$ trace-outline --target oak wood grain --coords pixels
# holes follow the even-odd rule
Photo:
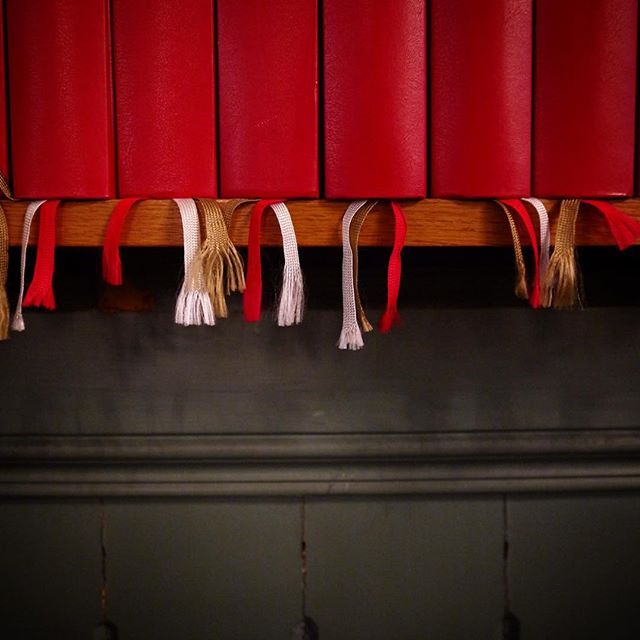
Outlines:
[[[511,239],[508,226],[501,210],[492,201],[471,201],[427,199],[402,203],[408,223],[407,246],[511,246]],[[145,200],[135,205],[125,223],[121,245],[126,246],[179,246],[183,243],[180,216],[173,200]],[[101,246],[109,217],[117,200],[98,201],[64,201],[57,222],[57,246]],[[300,246],[339,246],[341,242],[341,218],[348,203],[341,201],[310,200],[288,201]],[[393,237],[393,220],[388,204],[381,203],[376,206],[363,228],[360,238],[361,246],[391,246]],[[577,241],[578,245],[611,245],[612,240],[605,222],[591,207],[583,207],[578,220]],[[8,220],[10,244],[15,246],[21,243],[22,225],[27,201],[2,201]],[[230,231],[233,242],[241,246],[247,243],[249,220],[252,203],[241,205],[233,218]],[[280,245],[281,241],[275,215],[266,215],[262,227],[263,245]],[[614,202],[623,211],[640,219],[640,199],[629,199]],[[560,202],[547,200],[553,235]],[[32,226],[31,243],[37,238],[37,219]],[[526,244],[526,234],[521,230],[521,237]],[[531,211],[535,223],[537,216]]]

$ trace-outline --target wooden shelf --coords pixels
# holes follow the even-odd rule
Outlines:
[[[466,201],[429,199],[402,203],[408,221],[407,246],[511,246],[511,238],[505,216],[496,204],[490,201]],[[145,200],[135,205],[125,224],[122,237],[122,246],[182,246],[182,233],[180,219],[176,204],[171,200]],[[57,246],[101,246],[108,220],[117,200],[99,201],[68,201],[63,203],[58,219]],[[300,246],[341,246],[341,219],[347,205],[345,201],[296,200],[288,202]],[[388,205],[379,204],[371,214],[362,230],[360,244],[364,246],[391,245],[393,237],[393,225]],[[612,240],[604,220],[589,207],[584,207],[578,220],[577,243],[581,245],[611,245]],[[23,217],[28,203],[23,201],[2,201],[8,220],[10,244],[16,246],[21,244]],[[247,243],[249,216],[253,204],[247,203],[239,208],[233,218],[230,234],[234,243],[241,246]],[[263,223],[262,240],[265,245],[280,245],[281,241],[275,215],[266,215]],[[614,202],[623,211],[640,219],[640,199],[629,199]],[[559,206],[558,202],[547,200],[553,234]],[[37,238],[37,224],[33,224],[30,242]],[[526,234],[520,233],[524,243]]]

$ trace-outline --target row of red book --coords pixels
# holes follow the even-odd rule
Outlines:
[[[635,166],[638,35],[638,0],[274,0],[4,0],[5,75],[0,74],[0,122],[0,167],[19,198],[208,197],[382,198],[567,196],[622,197],[633,195]],[[640,191],[640,161],[635,180]]]

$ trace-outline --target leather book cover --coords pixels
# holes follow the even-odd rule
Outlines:
[[[636,72],[638,17],[638,1],[632,0],[536,0],[536,40],[534,86],[534,129],[533,192],[536,196],[611,197],[632,195],[634,186],[634,159],[637,77]]]
[[[426,4],[424,0],[324,0],[324,89],[325,191],[328,198],[421,198],[426,196],[427,159],[426,138],[427,61],[426,50]]]
[[[252,0],[246,3],[235,0],[217,0],[220,131],[220,168],[221,196],[226,197],[254,197],[269,198],[292,197],[317,197],[319,193],[318,160],[318,9],[316,0]]]
[[[115,174],[109,0],[6,0],[12,163],[14,195],[19,198],[109,198],[115,196]]]
[[[214,10],[212,0],[112,0],[114,39],[114,69],[118,162],[118,191],[120,197],[139,196],[168,198],[181,197],[217,197]]]
[[[431,196],[442,198],[509,198],[529,195],[531,178],[533,0],[490,0],[480,3],[475,0],[432,0],[430,27],[430,114],[430,146]]]

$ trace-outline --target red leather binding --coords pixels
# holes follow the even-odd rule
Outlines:
[[[5,75],[6,71],[5,62],[5,46],[4,23],[4,1],[0,0],[0,172],[5,178],[10,179],[9,169],[8,146],[8,126],[6,96],[6,80]]]
[[[236,0],[217,0],[218,30],[221,192],[223,197],[251,197],[270,198],[318,196],[318,141],[317,0],[253,0],[247,3]]]
[[[613,197],[633,194],[634,159],[637,35],[637,0],[536,0],[536,32],[534,118],[534,158],[533,191],[538,196]]]
[[[157,197],[217,197],[214,44],[214,17],[212,0],[113,0],[115,85],[118,158],[118,189],[120,197],[138,196]]]
[[[490,0],[480,3],[476,0],[432,0],[430,25],[431,137],[431,196],[436,197],[520,197],[530,194],[531,156],[531,124],[533,0]]]
[[[425,0],[324,0],[325,166],[326,196],[332,198],[383,197],[396,198],[417,198],[426,196],[426,53]]]
[[[6,0],[11,118],[13,184],[15,197],[24,198],[103,198],[115,196],[115,178],[110,45],[108,0]]]

